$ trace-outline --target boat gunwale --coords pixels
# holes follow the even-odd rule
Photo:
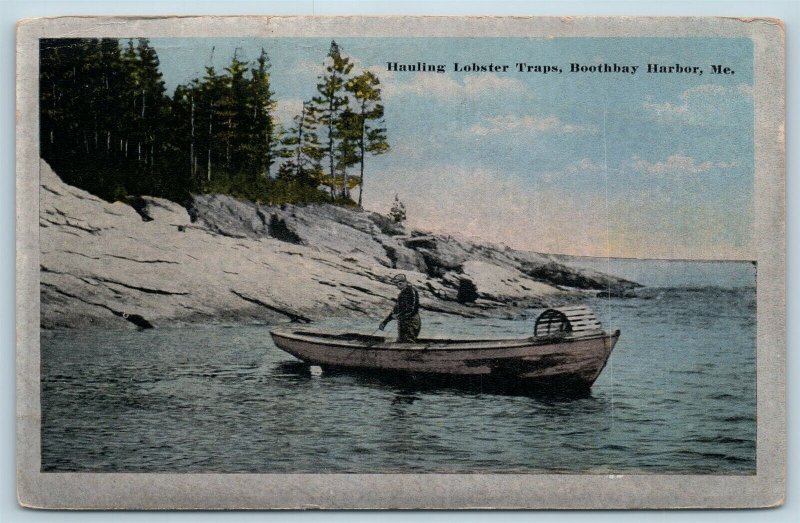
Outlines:
[[[323,339],[311,335],[305,335],[293,330],[287,331],[279,327],[270,331],[270,335],[332,348],[372,350],[417,351],[462,351],[473,352],[483,350],[498,350],[572,343],[588,340],[614,338],[619,336],[619,331],[609,333],[603,330],[594,331],[590,334],[575,337],[567,336],[555,338],[538,338],[534,337],[524,338],[491,339],[475,340],[453,340],[449,338],[443,338],[441,342],[431,341],[404,344],[391,341],[376,342],[373,346],[350,341],[327,338]],[[463,345],[474,345],[483,343],[495,345],[480,347],[481,346],[463,347]]]

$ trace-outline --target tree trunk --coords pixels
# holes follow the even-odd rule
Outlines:
[[[365,120],[363,105],[362,108],[362,115],[361,120],[362,127],[360,135],[360,175],[359,194],[358,205],[360,209],[362,206],[362,201],[364,178],[364,170],[365,148],[366,118]]]
[[[328,134],[328,147],[330,162],[330,178],[331,200],[335,203],[335,181],[334,158],[333,135],[333,122],[334,118],[333,109],[333,99],[331,98],[329,103]]]
[[[212,170],[211,169],[212,165],[211,160],[212,134],[213,110],[213,103],[210,104],[209,121],[208,139],[207,162],[207,180],[211,181]]]
[[[268,180],[270,178],[271,156],[271,145],[270,141],[271,131],[270,129],[271,125],[269,114],[267,114],[266,126],[265,135],[265,151],[266,151],[264,163],[265,176]]]
[[[349,185],[348,183],[349,179],[346,166],[343,166],[343,185],[342,192],[345,199],[345,200],[349,199]]]
[[[302,108],[300,118],[298,124],[298,140],[296,153],[295,174],[297,176],[303,176],[304,172],[301,163],[301,155],[304,144],[304,125],[306,114],[306,105],[304,101]]]
[[[230,168],[231,158],[230,150],[230,146],[231,140],[230,142],[232,121],[229,117],[227,124],[228,130],[226,138],[226,164],[227,168]]]
[[[296,168],[300,171],[301,159],[301,155],[303,147],[303,127],[302,122],[298,128],[298,141],[296,155]]]
[[[194,123],[194,113],[195,109],[193,96],[192,94],[191,101],[191,114],[190,121],[191,125],[190,140],[190,156],[189,160],[190,172],[190,177],[194,179],[195,173],[194,146],[194,138],[195,134]]]

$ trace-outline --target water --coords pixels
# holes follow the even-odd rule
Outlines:
[[[575,267],[591,269],[631,280],[646,286],[661,287],[695,287],[714,286],[727,288],[736,287],[754,287],[756,283],[756,269],[753,262],[745,261],[691,261],[645,260],[620,258],[570,257],[568,264]]]
[[[755,287],[696,286],[684,288],[646,288],[638,298],[587,300],[608,328],[621,328],[622,336],[609,363],[588,397],[574,398],[488,394],[476,389],[410,388],[362,376],[311,373],[273,345],[266,326],[198,326],[140,331],[45,331],[42,335],[42,469],[48,471],[159,472],[483,472],[488,473],[527,472],[755,474]],[[493,336],[530,335],[533,321],[469,320],[425,314],[423,333]],[[373,324],[355,322],[363,331],[372,332]]]

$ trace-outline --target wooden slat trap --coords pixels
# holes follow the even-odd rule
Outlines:
[[[571,333],[580,333],[590,331],[602,330],[601,324],[594,314],[589,308],[582,306],[570,306],[567,307],[548,309],[539,315],[536,321],[534,332],[534,336],[550,336]]]

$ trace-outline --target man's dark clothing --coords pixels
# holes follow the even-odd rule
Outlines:
[[[421,329],[421,320],[419,314],[414,314],[411,318],[403,320],[404,319],[398,320],[398,343],[416,343]]]
[[[397,302],[392,312],[384,322],[390,321],[393,317],[397,318],[398,324],[398,342],[403,343],[415,343],[421,328],[421,320],[419,314],[419,299],[418,292],[412,285],[408,284],[398,295]]]

